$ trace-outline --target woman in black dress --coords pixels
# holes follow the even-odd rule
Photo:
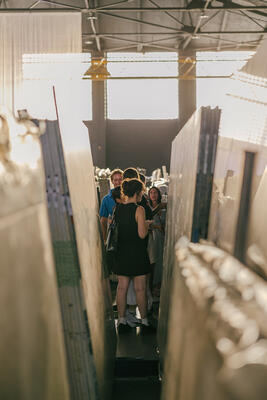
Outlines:
[[[127,324],[125,316],[126,308],[126,295],[131,277],[134,282],[134,287],[138,306],[141,316],[142,325],[141,326],[141,331],[145,332],[149,330],[149,325],[147,319],[146,275],[150,273],[150,265],[147,250],[147,244],[145,239],[148,233],[148,228],[151,221],[145,221],[145,211],[143,207],[136,204],[141,200],[145,188],[142,182],[138,179],[125,179],[122,183],[121,187],[125,200],[123,204],[118,204],[115,217],[118,224],[118,247],[115,259],[115,267],[114,271],[118,276],[117,299],[116,297],[119,317],[118,330],[119,334],[127,331],[131,328]]]

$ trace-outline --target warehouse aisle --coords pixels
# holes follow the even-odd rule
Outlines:
[[[158,361],[156,337],[156,333],[154,334],[143,336],[139,334],[139,328],[132,328],[132,333],[121,335],[117,335],[117,347],[115,367],[115,376],[113,398],[117,400],[123,399],[132,400],[136,399],[141,400],[147,400],[151,399],[156,400],[160,399],[160,382],[158,378]]]
[[[114,382],[113,395],[112,399],[117,400],[123,399],[132,400],[138,399],[139,400],[160,400],[161,384],[159,377],[159,359],[157,351],[157,332],[147,335],[140,335],[140,327],[132,328],[130,333],[117,335],[117,342],[115,368],[115,378]],[[111,282],[112,296],[115,303],[116,282]],[[149,320],[152,325],[156,327],[158,320],[150,316]],[[113,308],[116,322],[117,312],[115,304]]]

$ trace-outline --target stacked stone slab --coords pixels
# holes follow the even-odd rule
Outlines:
[[[240,121],[240,115],[233,109],[224,111],[224,121],[230,121],[235,126],[241,126],[238,130],[229,128],[229,123],[222,123],[218,140],[216,160],[215,164],[209,225],[208,239],[213,242],[219,247],[232,254],[263,276],[267,277],[267,266],[266,225],[267,177],[266,173],[267,159],[267,125],[256,124],[252,113],[242,114],[242,121]],[[253,157],[253,163],[247,164],[248,156]],[[245,126],[251,126],[249,133],[243,130]],[[247,205],[246,212],[242,211],[243,202]],[[266,114],[265,121],[267,121],[267,114],[262,105],[259,111],[263,110]],[[265,84],[267,89],[267,78]]]
[[[0,312],[1,316],[0,343],[0,398],[7,400],[49,400],[53,399],[66,400],[70,399],[61,315],[59,305],[55,271],[52,252],[46,203],[44,173],[37,127],[30,121],[19,122],[3,111],[0,117],[0,273]]]
[[[168,337],[165,358],[162,399],[175,400],[181,399],[192,400],[262,400],[266,399],[267,384],[266,380],[267,366],[267,307],[266,303],[267,285],[264,280],[233,257],[219,248],[207,244],[191,243],[183,237],[176,245],[171,308],[169,315]]]
[[[54,96],[57,107],[58,120],[48,133],[49,144],[43,146],[46,160],[46,179],[53,177],[53,185],[52,192],[60,192],[54,197],[65,200],[60,210],[57,201],[53,206],[57,224],[51,225],[51,230],[55,229],[55,234],[52,233],[55,251],[59,250],[58,262],[59,290],[66,328],[71,329],[69,336],[69,352],[75,362],[72,374],[72,385],[78,389],[78,384],[75,377],[80,374],[80,388],[84,388],[79,395],[77,390],[74,399],[93,399],[97,398],[106,399],[110,398],[112,394],[113,376],[116,345],[115,329],[109,289],[108,272],[104,255],[98,211],[98,204],[93,166],[88,131],[79,118],[79,113],[75,111],[75,107],[79,107],[78,103],[66,103],[54,92]],[[55,247],[58,240],[57,232],[60,225],[60,243],[68,246],[65,248]],[[66,203],[67,198],[70,202],[73,216],[69,215],[69,208]],[[55,221],[50,207],[51,219]],[[81,368],[76,369],[79,361]],[[79,351],[75,350],[76,345]],[[55,172],[60,169],[60,173]],[[85,345],[85,351],[82,350]]]
[[[57,121],[46,121],[46,130],[41,139],[46,178],[46,186],[48,210],[57,278],[59,296],[60,300],[68,365],[68,372],[72,399],[85,399],[90,398],[94,399],[98,397],[98,392],[94,357],[92,353],[91,338],[87,320],[86,309],[84,303],[84,296],[81,284],[81,275],[75,235],[70,197],[59,127]]]
[[[207,238],[207,233],[213,177],[217,141],[220,118],[220,111],[218,108],[214,109],[203,107],[196,111],[175,138],[172,144],[169,191],[168,196],[167,225],[165,241],[164,259],[163,280],[161,293],[159,327],[158,328],[158,340],[160,352],[161,366],[163,363],[167,334],[167,328],[168,314],[170,303],[170,297],[173,278],[172,274],[174,265],[174,247],[177,240],[184,235],[192,241]]]

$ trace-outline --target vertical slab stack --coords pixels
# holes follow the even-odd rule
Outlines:
[[[167,217],[167,225],[165,242],[163,280],[161,294],[159,328],[158,329],[158,340],[160,351],[160,356],[162,364],[164,356],[167,337],[168,312],[170,304],[170,295],[172,279],[172,274],[175,262],[174,251],[175,244],[180,237],[185,236],[193,241],[197,241],[201,238],[207,238],[207,233],[213,175],[217,141],[220,118],[220,109],[202,108],[196,111],[175,138],[172,145]]]
[[[224,113],[224,121],[230,121],[235,126],[241,127],[231,131],[226,123],[222,124],[218,141],[213,187],[208,239],[252,268],[267,279],[267,268],[266,223],[267,179],[266,175],[267,157],[267,118],[266,103],[265,107],[261,106],[258,111],[265,112],[265,124],[255,124],[255,109],[250,113],[243,113],[241,121],[234,108]],[[245,130],[245,126],[250,127],[249,132]]]
[[[212,195],[209,220],[208,239],[215,243],[192,243],[193,239],[179,238],[180,232],[186,231],[183,226],[189,226],[189,234],[191,228],[192,214],[184,207],[184,218],[180,219],[181,226],[170,231],[174,241],[167,242],[166,255],[171,251],[172,257],[167,270],[171,268],[172,285],[170,291],[168,330],[165,339],[164,376],[162,394],[162,399],[175,400],[179,399],[196,400],[265,400],[267,390],[266,378],[267,370],[267,308],[266,304],[267,292],[267,244],[266,212],[267,190],[267,126],[266,99],[267,79],[266,72],[260,63],[266,63],[266,43],[261,54],[256,54],[255,62],[261,71],[265,71],[264,79],[252,77],[245,74],[233,78],[241,80],[235,88],[235,92],[224,107],[220,127],[214,172]],[[184,196],[182,188],[177,185],[177,196]],[[173,217],[173,199],[168,212]],[[195,162],[192,162],[193,177],[195,173]],[[179,200],[177,210],[181,209]]]
[[[47,121],[45,134],[41,138],[42,147],[46,177],[47,200],[51,233],[56,269],[58,288],[62,314],[70,385],[72,399],[85,399],[90,398],[94,399],[98,398],[98,392],[94,357],[92,353],[91,340],[84,303],[84,297],[81,285],[81,276],[74,229],[72,216],[72,212],[67,179],[60,133],[57,121]]]
[[[212,245],[188,242],[181,240],[176,244],[175,255],[176,261],[173,275],[172,298],[169,315],[169,329],[164,362],[164,375],[161,399],[166,400],[252,400],[265,400],[267,388],[266,376],[267,370],[267,307],[266,303],[267,289],[267,284],[264,280],[241,263],[235,258],[222,250]]]
[[[49,400],[54,399],[69,400],[69,393],[63,333],[51,244],[46,204],[44,175],[37,127],[30,121],[18,124],[12,117],[5,113],[1,113],[0,122],[0,277],[0,312],[1,316],[0,343],[0,398],[7,400],[19,399],[24,400]]]
[[[58,122],[52,124],[44,136],[43,149],[46,161],[46,167],[47,189],[50,207],[49,209],[54,247],[58,265],[59,289],[66,330],[71,330],[66,332],[68,353],[72,355],[69,362],[76,361],[72,367],[72,378],[73,386],[78,385],[75,377],[79,372],[82,388],[87,387],[88,392],[83,391],[83,398],[76,395],[76,399],[85,398],[95,399],[97,395],[102,399],[108,399],[112,394],[113,376],[116,345],[116,339],[113,315],[108,287],[109,282],[103,249],[98,212],[98,204],[88,131],[79,118],[79,113],[75,111],[75,107],[79,107],[79,103],[64,101],[64,96],[72,97],[67,88],[64,93],[59,91],[57,98],[54,91],[55,100],[57,107]],[[69,194],[73,216],[74,224],[73,226],[66,202]],[[87,349],[82,353],[84,339]],[[89,335],[86,329],[85,321],[88,321]],[[81,364],[81,369],[76,369],[77,361]]]

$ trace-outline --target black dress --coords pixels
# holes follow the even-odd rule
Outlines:
[[[141,239],[138,234],[138,226],[135,217],[136,210],[138,206],[134,203],[130,203],[126,204],[121,204],[117,206],[116,217],[115,217],[118,224],[118,248],[115,257],[115,265],[112,271],[118,275],[129,276],[138,276],[147,274],[151,272],[147,250],[146,239]]]

